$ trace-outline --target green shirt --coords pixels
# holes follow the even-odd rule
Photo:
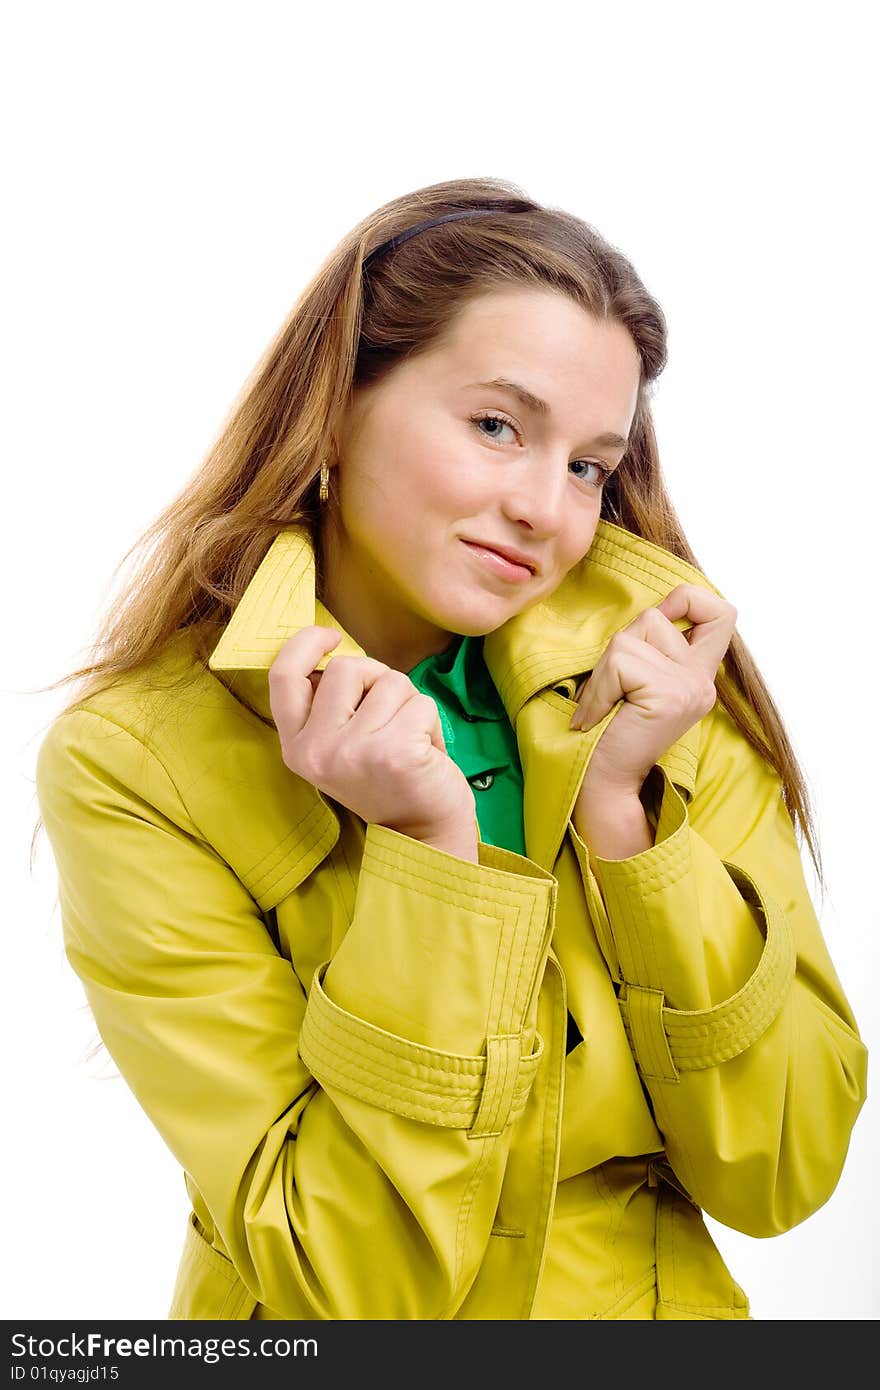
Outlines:
[[[465,775],[473,791],[481,840],[525,855],[523,823],[523,778],[515,733],[483,659],[481,636],[456,636],[444,651],[426,658],[406,673],[419,690],[432,697],[437,705],[447,752]]]

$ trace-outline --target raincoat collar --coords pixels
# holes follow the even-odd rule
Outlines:
[[[648,606],[655,605],[681,582],[694,583],[720,593],[697,568],[662,547],[608,521],[600,519],[589,551],[550,595],[483,637],[482,655],[512,725],[525,704],[541,690],[562,686],[572,698],[577,677],[592,670],[610,638]],[[342,633],[342,640],[316,664],[320,671],[334,655],[368,655],[315,595],[315,554],[308,527],[301,523],[285,529],[273,541],[225,626],[208,662],[211,671],[232,673],[229,683],[271,722],[268,671],[286,641],[301,628],[315,624],[333,626]]]

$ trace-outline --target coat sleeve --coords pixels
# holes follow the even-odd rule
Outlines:
[[[853,1126],[866,1096],[866,1051],[828,952],[807,887],[793,824],[784,803],[780,777],[743,736],[719,701],[704,720],[694,795],[677,787],[662,764],[655,764],[642,790],[642,800],[655,831],[654,845],[626,859],[610,860],[595,856],[569,821],[594,927],[616,987],[625,1030],[672,1166],[695,1202],[720,1223],[757,1237],[787,1231],[822,1206],[839,1181]]]
[[[536,1029],[538,987],[550,947],[556,886],[552,875],[515,853],[481,843],[476,865],[383,827],[368,824],[352,922],[331,961],[304,982],[277,948],[254,899],[194,823],[159,755],[133,733],[84,706],[58,717],[41,742],[36,767],[37,797],[56,862],[65,949],[108,1050],[140,1104],[203,1197],[235,1269],[254,1297],[282,1316],[346,1320],[453,1318],[477,1273],[490,1237],[514,1126],[525,1106],[543,1047]]]

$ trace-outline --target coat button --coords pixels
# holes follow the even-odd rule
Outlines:
[[[476,774],[468,779],[469,783],[474,789],[481,790],[488,790],[494,785],[495,775],[492,771],[484,774]]]

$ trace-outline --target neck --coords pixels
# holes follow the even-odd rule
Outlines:
[[[457,636],[405,609],[396,595],[382,586],[381,579],[353,573],[339,559],[340,552],[329,530],[325,530],[315,548],[316,559],[315,570],[316,596],[344,629],[371,657],[396,670],[408,672],[427,657],[445,651]]]

